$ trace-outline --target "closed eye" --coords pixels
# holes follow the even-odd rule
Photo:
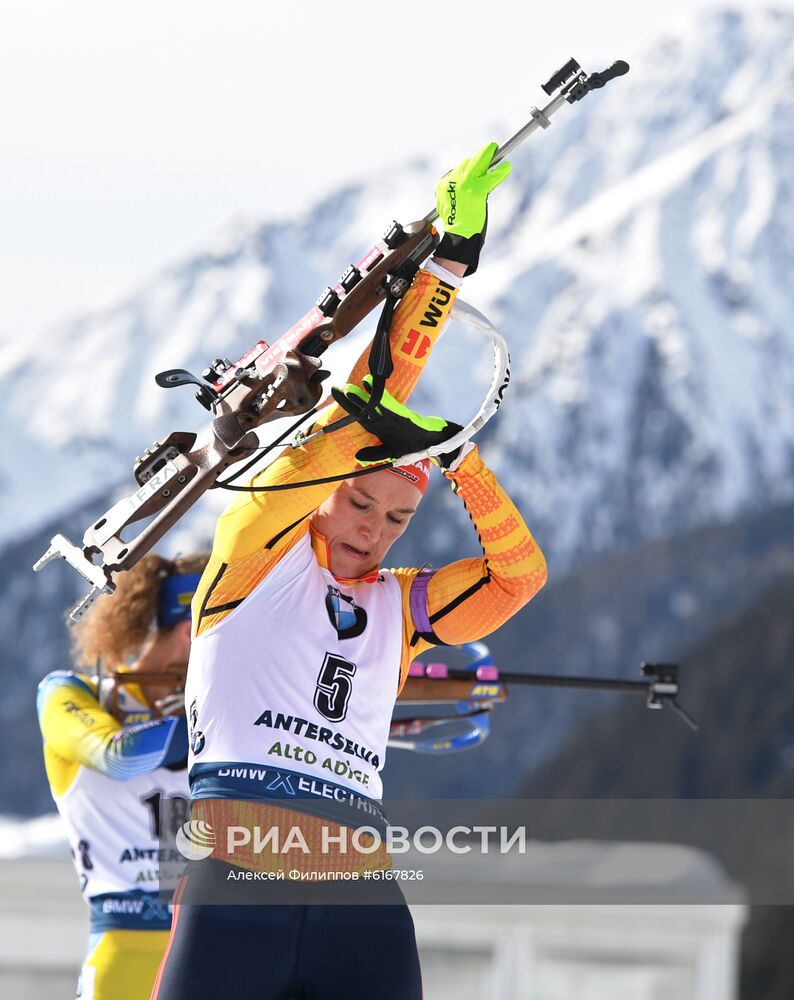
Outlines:
[[[355,509],[362,510],[367,510],[369,505],[364,504],[360,504],[351,498],[350,501],[352,505]]]

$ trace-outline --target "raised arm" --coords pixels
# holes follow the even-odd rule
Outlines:
[[[395,311],[389,339],[395,369],[388,383],[390,393],[400,400],[408,399],[448,319],[461,280],[437,262],[418,272],[412,284]],[[339,484],[333,482],[281,492],[261,493],[240,493],[219,519],[213,549],[213,558],[227,564],[279,541],[279,534],[305,520]],[[321,436],[296,449],[286,448],[276,460],[252,480],[251,486],[283,485],[344,474],[356,468],[355,452],[375,440],[356,423],[329,434]],[[326,425],[346,415],[335,403],[324,408],[313,429]],[[352,369],[350,380],[359,384],[367,371],[368,348]]]
[[[272,492],[239,492],[218,520],[211,557],[193,600],[193,622],[197,635],[213,627],[238,605],[286,552],[307,531],[310,515],[340,484],[333,482]],[[448,319],[461,279],[434,262],[419,272],[394,313],[389,336],[394,368],[388,389],[403,400],[410,395]],[[285,448],[278,458],[250,482],[252,487],[277,486],[344,475],[356,470],[355,452],[377,441],[355,422],[330,434],[319,436],[298,449]],[[313,430],[346,415],[333,401],[324,408]],[[368,348],[353,368],[350,378],[360,382],[367,370]]]
[[[446,231],[434,259],[418,272],[391,319],[390,345],[394,368],[387,387],[391,396],[402,403],[409,397],[449,317],[462,276],[475,270],[483,241],[488,193],[509,174],[509,164],[503,163],[489,171],[489,164],[497,145],[493,142],[438,183],[437,200]],[[241,602],[308,529],[309,517],[340,484],[332,482],[272,492],[240,492],[218,521],[212,555],[193,602],[193,620],[197,635],[213,627]],[[356,422],[339,430],[316,438],[299,449],[285,449],[275,461],[252,480],[251,487],[287,487],[302,482],[343,476],[356,468],[355,453],[379,441]],[[313,429],[323,427],[346,414],[337,404],[326,405]],[[368,349],[353,368],[349,381],[360,386],[367,371]]]
[[[88,679],[69,671],[56,671],[47,676],[39,685],[37,707],[41,731],[44,739],[48,770],[54,793],[61,793],[74,777],[78,765],[86,766],[114,780],[126,780],[162,767],[177,764],[187,757],[187,729],[184,715],[123,727],[115,717],[101,708],[94,688]]]
[[[411,660],[435,644],[455,645],[483,638],[500,627],[530,601],[546,582],[547,570],[544,556],[517,508],[480,457],[476,448],[472,448],[454,469],[444,473],[469,514],[482,546],[483,557],[457,561],[437,570],[402,569],[394,571],[403,590],[404,636],[401,685],[405,679]]]

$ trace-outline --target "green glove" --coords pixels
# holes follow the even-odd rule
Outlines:
[[[436,187],[437,210],[446,233],[468,238],[482,233],[486,223],[488,195],[511,173],[511,163],[503,161],[489,171],[490,164],[499,144],[491,142],[442,177]]]
[[[381,440],[381,445],[361,449],[356,454],[357,461],[363,466],[381,462],[398,461],[401,456],[423,451],[450,438],[462,429],[459,425],[439,417],[424,417],[411,410],[397,400],[386,391],[374,410],[361,416],[369,400],[372,380],[368,374],[363,380],[366,390],[353,384],[332,388],[333,399],[347,412],[358,419],[364,428]],[[450,453],[439,456],[434,460],[445,469],[456,458],[460,448]]]

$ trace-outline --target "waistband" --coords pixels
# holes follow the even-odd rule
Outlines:
[[[232,799],[244,801],[267,801],[283,803],[291,808],[346,826],[357,827],[372,826],[384,837],[386,833],[387,819],[379,801],[362,795],[342,785],[314,776],[279,768],[265,767],[259,764],[243,762],[209,762],[193,765],[189,774],[192,799]]]
[[[90,933],[100,933],[111,930],[142,930],[169,931],[171,927],[171,906],[156,893],[149,893],[137,890],[124,893],[106,893],[91,897],[88,901],[90,909]]]

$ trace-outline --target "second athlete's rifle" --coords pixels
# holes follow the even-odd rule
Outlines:
[[[495,665],[487,647],[481,641],[454,647],[471,659],[462,667],[452,667],[444,663],[413,663],[399,698],[390,731],[389,746],[428,753],[446,753],[469,749],[483,742],[490,733],[490,713],[493,706],[506,700],[510,685],[592,690],[643,695],[647,708],[656,709],[670,707],[693,731],[699,728],[679,702],[679,667],[674,664],[641,664],[643,680],[632,680],[500,671]]]
[[[214,417],[202,433],[174,431],[148,449],[133,464],[136,489],[95,520],[84,533],[81,548],[59,533],[33,568],[37,571],[54,559],[63,558],[92,586],[90,592],[70,613],[76,621],[99,595],[114,592],[114,574],[132,568],[209,488],[247,489],[230,484],[245,468],[223,482],[218,477],[226,468],[254,455],[252,465],[292,433],[294,426],[263,450],[255,431],[263,424],[283,416],[299,415],[299,423],[315,412],[325,374],[318,359],[329,346],[346,335],[379,305],[384,307],[370,353],[369,364],[374,386],[369,406],[376,406],[392,367],[387,329],[395,304],[406,291],[416,270],[438,244],[438,235],[432,223],[438,214],[432,210],[421,221],[405,226],[393,221],[386,233],[355,265],[350,265],[335,284],[326,288],[313,308],[271,346],[260,341],[235,362],[218,358],[198,377],[180,368],[160,373],[155,379],[160,387],[197,386],[196,398]],[[533,131],[550,127],[550,117],[566,104],[572,104],[630,68],[621,60],[602,73],[586,74],[575,60],[569,60],[542,88],[552,99],[543,109],[532,107],[530,120],[497,150],[492,162],[496,165]],[[510,378],[506,342],[485,318],[467,306],[468,320],[490,338],[494,353],[494,377],[478,413],[458,435],[423,453],[398,458],[404,464],[452,450],[470,438],[497,410]],[[296,488],[321,482],[313,480],[281,487]],[[356,472],[365,475],[390,463]],[[131,525],[141,529],[130,538]]]

